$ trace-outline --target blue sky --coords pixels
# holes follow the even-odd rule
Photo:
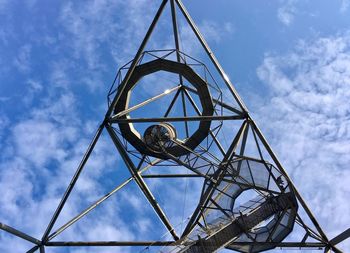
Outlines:
[[[41,236],[89,142],[102,119],[107,108],[106,96],[117,69],[133,57],[161,1],[132,0],[68,1],[18,1],[0,0],[0,193],[0,221],[37,237]],[[312,210],[330,238],[350,227],[349,206],[350,159],[350,1],[310,1],[291,0],[281,1],[193,1],[183,1],[231,80]],[[152,211],[134,185],[122,193],[69,229],[57,239],[98,240],[113,240],[154,239],[149,234],[161,228],[159,222],[151,217]],[[127,171],[105,132],[58,222],[61,225],[89,203],[103,195],[128,176]],[[171,28],[165,15],[148,48],[156,49],[171,46],[172,38],[167,36]],[[0,232],[0,248],[2,252],[20,252],[29,249],[29,244]],[[198,57],[202,55],[189,30],[180,19],[181,42],[185,52]],[[350,249],[348,241],[342,245],[345,252]],[[87,252],[88,249],[72,249],[71,252]],[[158,182],[153,186],[158,192],[162,189]],[[66,252],[58,249],[48,249],[47,252]],[[174,202],[183,198],[174,194]],[[169,202],[168,211],[174,211]],[[170,194],[174,186],[167,187]]]

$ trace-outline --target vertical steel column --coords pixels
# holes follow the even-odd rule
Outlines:
[[[134,179],[149,202],[165,226],[169,231],[175,240],[178,240],[179,238],[176,234],[176,233],[165,214],[155,199],[155,198],[149,189],[141,176],[139,172],[130,158],[127,154],[122,144],[119,139],[114,132],[114,131],[111,126],[107,125],[106,124],[106,128],[113,142],[123,159],[127,167]]]
[[[101,134],[104,127],[102,123],[97,130],[94,137],[87,150],[73,177],[58,206],[48,226],[47,227],[42,239],[43,242],[46,242],[47,238],[53,227],[58,217],[68,198],[85,165],[91,154]]]
[[[181,62],[180,52],[179,37],[177,21],[176,14],[175,4],[174,0],[170,0],[171,9],[172,21],[173,27],[173,31],[175,43],[177,60],[179,62]],[[186,117],[186,108],[183,91],[185,89],[181,88],[181,93],[183,109],[184,116]],[[184,122],[185,126],[186,136],[188,139],[189,135],[189,131],[188,122],[186,121]],[[183,84],[183,79],[181,74],[179,74],[179,79],[181,87]]]
[[[106,113],[105,118],[108,118],[112,112],[115,105],[119,99],[125,88],[125,86],[128,82],[137,64],[148,41],[154,29],[154,28],[158,21],[161,15],[168,0],[163,0],[151,24],[139,48],[135,56],[127,73],[126,74],[122,84],[118,90],[117,93],[109,107]]]
[[[173,29],[175,44],[176,49],[177,53],[177,60],[179,63],[181,59],[180,56],[180,49],[178,35],[179,34],[178,31],[177,20],[176,15],[176,11],[174,1],[176,0],[170,0],[171,8],[172,19]],[[180,74],[180,78],[182,78],[181,76]]]
[[[187,21],[203,47],[217,70],[223,79],[226,85],[236,100],[243,112],[248,112],[248,111],[245,105],[241,99],[239,95],[228,78],[223,70],[223,69],[213,53],[204,38],[201,34],[198,28],[193,21],[191,17],[182,3],[181,0],[175,0],[181,11],[185,17]]]

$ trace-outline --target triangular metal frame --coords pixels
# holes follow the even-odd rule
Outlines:
[[[32,237],[7,225],[0,223],[1,229],[36,245],[27,252],[41,251],[41,253],[45,252],[45,247],[78,246],[174,246],[190,233],[201,218],[201,213],[210,200],[213,194],[224,175],[222,170],[217,170],[209,176],[203,175],[207,180],[208,186],[203,191],[201,200],[181,236],[176,234],[175,230],[147,186],[141,173],[150,167],[159,163],[161,159],[151,159],[146,156],[142,156],[139,164],[136,166],[125,147],[126,142],[118,135],[118,131],[111,125],[116,122],[113,111],[135,69],[144,55],[144,50],[153,32],[166,5],[170,2],[176,57],[178,62],[182,61],[180,50],[176,8],[180,11],[205,51],[211,62],[225,83],[226,87],[238,104],[239,108],[231,108],[218,100],[217,103],[224,107],[231,109],[236,114],[235,118],[227,118],[218,116],[213,118],[201,116],[187,89],[177,90],[173,100],[180,99],[180,93],[183,104],[186,98],[200,116],[190,119],[199,121],[204,120],[230,120],[234,119],[243,120],[241,127],[227,151],[223,150],[216,137],[215,129],[211,129],[212,142],[215,142],[224,157],[223,163],[227,162],[236,154],[236,150],[240,150],[239,154],[243,156],[245,144],[249,130],[252,131],[262,159],[263,160],[259,146],[259,142],[270,156],[277,168],[287,180],[298,201],[306,213],[315,229],[311,229],[299,216],[297,220],[307,232],[301,242],[262,243],[284,248],[293,247],[324,248],[326,252],[341,252],[335,245],[344,240],[350,236],[350,229],[344,232],[330,241],[309,208],[278,159],[262,133],[250,115],[247,108],[223,70],[221,66],[189,14],[180,0],[163,0],[134,58],[129,64],[121,86],[114,90],[114,98],[110,102],[103,121],[97,130],[71,181],[40,240]],[[116,241],[100,242],[71,242],[52,241],[55,237],[92,210],[131,181],[135,181],[173,238],[173,241],[120,242]],[[131,177],[65,224],[53,233],[52,230],[61,212],[104,129],[106,129],[123,160],[129,170]],[[185,167],[190,165],[193,159],[199,159],[195,157],[185,161],[174,158],[174,161]],[[314,238],[318,242],[307,242],[308,237]],[[184,176],[186,175],[168,175],[168,177]],[[182,84],[182,76],[179,74],[180,84]],[[168,110],[171,111],[172,102]],[[144,168],[142,164],[148,164]],[[166,113],[165,118],[169,119]],[[183,115],[186,116],[186,110]],[[151,178],[152,174],[147,176]]]

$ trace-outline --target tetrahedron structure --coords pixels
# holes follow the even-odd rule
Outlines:
[[[33,243],[33,248],[27,252],[44,251],[46,247],[91,246],[144,246],[148,252],[181,252],[185,253],[208,252],[216,252],[224,248],[240,252],[260,252],[276,248],[322,248],[326,252],[341,252],[335,245],[349,236],[349,230],[331,240],[326,236],[315,218],[249,113],[246,107],[180,0],[163,0],[134,58],[120,69],[108,94],[108,108],[106,114],[51,220],[45,232],[40,240],[1,223],[1,229]],[[130,182],[134,182],[151,206],[166,230],[166,234],[153,241],[55,241],[56,237],[100,205],[112,195],[120,191]],[[130,178],[99,199],[56,230],[53,229],[58,218],[104,129],[107,131],[111,140],[130,174]],[[197,199],[190,199],[194,204],[187,207],[189,214],[181,218],[181,227],[173,223],[173,219],[159,202],[149,182],[157,180],[165,185],[172,179],[181,180],[196,180]],[[172,30],[174,45],[171,49],[157,48],[146,50],[148,42],[159,21],[163,11],[167,6],[170,12],[168,24]],[[203,53],[196,57],[186,50],[186,46],[180,47],[181,41],[178,24],[180,17],[191,30]],[[174,205],[171,201],[172,197],[168,195],[167,200]],[[179,209],[178,217],[184,212]],[[187,193],[179,189],[181,195]]]

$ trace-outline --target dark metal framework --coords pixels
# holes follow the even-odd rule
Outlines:
[[[350,236],[350,228],[330,241],[325,234],[251,116],[243,102],[180,0],[163,0],[133,60],[121,67],[108,94],[108,110],[50,221],[41,239],[34,238],[5,224],[0,223],[0,229],[32,243],[34,247],[26,252],[45,252],[45,247],[94,246],[132,246],[159,247],[170,252],[214,252],[224,247],[241,252],[258,252],[274,248],[309,248],[324,249],[324,252],[342,252],[335,246]],[[166,228],[173,240],[145,241],[54,241],[56,237],[132,181],[136,183]],[[107,131],[131,175],[129,178],[56,230],[52,231],[54,226],[82,171],[102,133],[103,129]],[[144,180],[154,178],[203,178],[203,186],[199,202],[180,234],[176,230]],[[132,106],[129,101],[132,90],[140,79],[163,70],[177,75],[178,80],[176,85],[153,97]],[[183,125],[182,133],[185,137],[166,139],[170,146],[157,150],[153,150],[143,142],[143,138],[134,127],[138,124],[149,124],[176,123]],[[221,86],[208,69],[205,64],[180,51],[180,44],[176,9],[180,11],[200,43],[221,81]],[[146,45],[165,7],[170,2],[175,45],[176,49],[145,51]],[[173,96],[164,114],[158,117],[131,117],[132,113],[149,104],[169,96]],[[224,128],[234,123],[238,126],[230,143],[225,146],[220,135]],[[298,241],[282,242],[295,226],[299,226],[303,231],[302,238]],[[154,169],[162,166],[178,166],[186,169],[189,173],[159,173]],[[249,190],[255,194],[255,198],[237,206],[237,198]],[[171,116],[175,103],[181,100],[182,115]],[[248,156],[249,145],[253,145],[257,156]],[[307,219],[302,218],[298,211],[299,206],[305,211]],[[232,102],[224,98],[223,90],[231,96]],[[260,223],[266,220],[265,226]]]

